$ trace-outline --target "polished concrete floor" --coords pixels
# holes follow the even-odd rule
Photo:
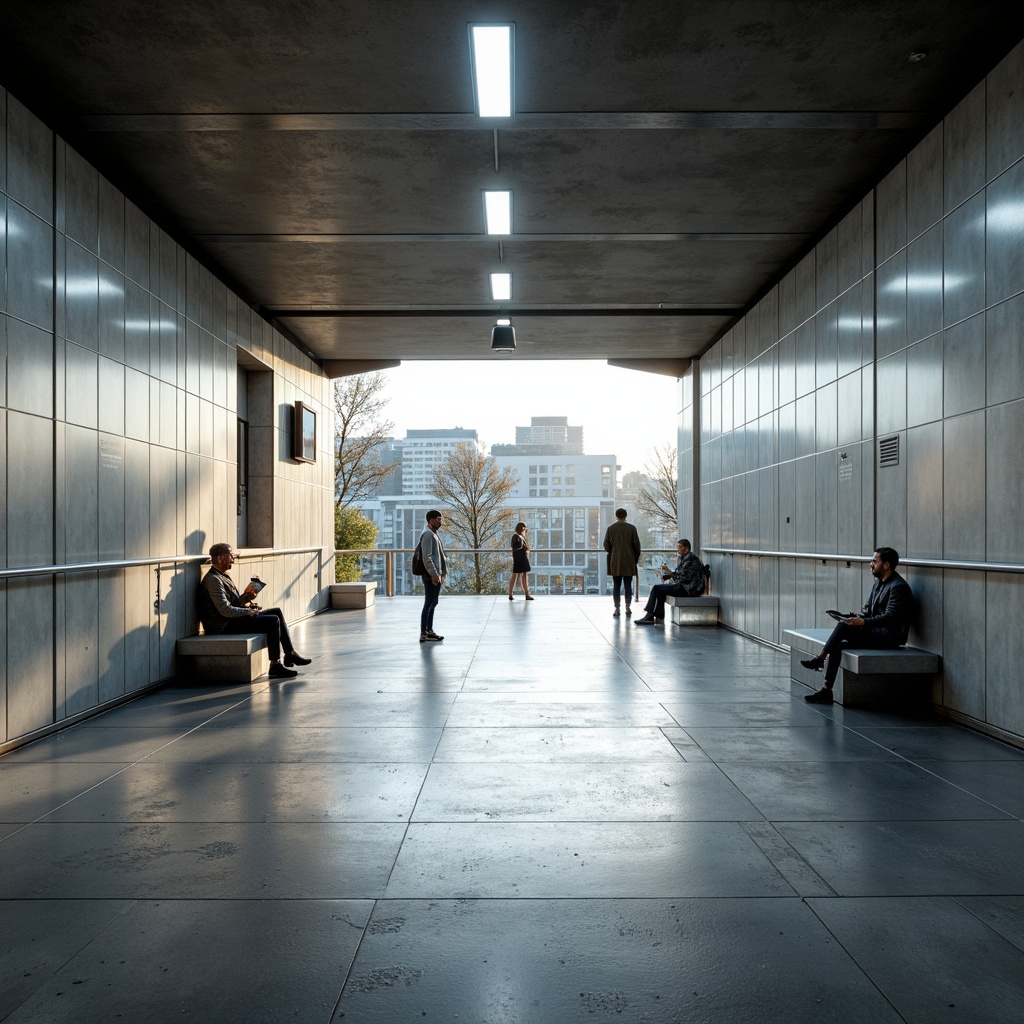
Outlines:
[[[168,688],[0,759],[0,1021],[26,1022],[413,1022],[558,1024],[606,1019],[636,1022],[1000,1022],[1022,1019],[1024,990],[1024,752],[935,719],[809,706],[791,689],[785,656],[721,629],[634,626],[603,598],[442,598],[435,624],[445,643],[419,645],[416,599],[383,600],[372,610],[329,613],[295,627],[297,647],[315,661],[295,682],[230,687]]]

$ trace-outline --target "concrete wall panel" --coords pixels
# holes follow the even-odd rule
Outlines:
[[[1024,509],[1024,447],[1021,442],[1024,437],[1024,400],[992,407],[987,414],[985,447],[986,455],[986,494],[985,499],[986,521],[986,559],[997,562],[1024,562],[1024,532],[1021,525],[1021,516]]]
[[[943,520],[944,524],[944,557],[957,560],[984,560],[986,547],[985,460],[979,455],[984,451],[985,437],[985,413],[980,411],[944,420]]]
[[[907,430],[907,550],[916,557],[941,559],[943,551],[943,497],[942,490],[943,472],[943,432],[941,423],[937,422]]]
[[[983,574],[949,570],[945,573],[943,588],[943,702],[946,707],[981,720],[985,718],[985,693],[987,642],[986,582]]]
[[[985,720],[1000,723],[1000,727],[1018,735],[1024,735],[1024,689],[1021,685],[1020,667],[1024,662],[1024,631],[1018,627],[1024,619],[1024,588],[1020,584],[1020,578],[1005,573],[988,573],[986,581],[986,659]]]
[[[18,644],[7,644],[7,705],[8,739],[21,736],[51,724],[54,720],[54,674],[53,651],[54,616],[54,586],[51,578],[25,578],[7,582],[7,637],[18,637]]]
[[[986,387],[985,316],[978,314],[946,330],[943,334],[943,413],[947,418],[962,413],[984,408]]]

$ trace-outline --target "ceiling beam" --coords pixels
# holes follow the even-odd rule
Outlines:
[[[302,244],[482,242],[492,244],[497,240],[507,245],[519,242],[567,242],[571,243],[588,242],[721,242],[730,243],[789,242],[800,243],[814,236],[809,232],[662,232],[658,233],[518,233],[500,237],[478,233],[445,234],[299,233],[215,234],[197,234],[191,237],[203,244]]]
[[[607,359],[608,366],[630,369],[648,373],[670,376],[678,379],[682,377],[690,367],[692,360],[688,358],[676,359]]]
[[[346,360],[328,359],[323,361],[322,366],[325,375],[332,379],[393,368],[401,365],[401,360]]]
[[[387,131],[408,132],[431,131],[457,131],[618,130],[659,130],[900,131],[915,131],[927,126],[931,114],[909,111],[692,111],[688,112],[565,112],[521,113],[497,123],[494,119],[483,120],[471,113],[228,113],[98,114],[80,116],[72,121],[77,129],[86,132],[213,132],[292,131],[311,132]]]
[[[260,308],[261,315],[275,319],[332,318],[459,318],[507,316],[517,318],[532,317],[731,317],[746,307],[742,304],[725,304],[713,307],[625,307],[603,308],[570,307],[546,308],[541,307],[519,308],[505,304],[505,308],[478,307],[440,308],[349,309],[335,308],[301,308],[291,309],[265,305]]]

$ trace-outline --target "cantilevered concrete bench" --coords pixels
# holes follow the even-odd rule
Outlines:
[[[837,702],[848,707],[894,704],[924,703],[928,700],[933,679],[940,667],[941,661],[939,655],[912,647],[881,649],[852,647],[843,651],[833,695]],[[830,635],[832,629],[785,629],[783,638],[791,647],[791,676],[793,680],[816,690],[822,685],[822,674],[801,665],[800,661],[817,655]]]
[[[366,608],[374,605],[377,582],[351,582],[330,584],[331,609],[343,609]]]
[[[269,670],[269,661],[266,636],[262,634],[220,634],[189,637],[177,640],[178,678],[204,682],[253,682]]]
[[[715,596],[700,596],[696,597],[674,596],[667,596],[664,603],[671,608],[671,621],[677,625],[717,625],[719,614],[719,598]]]

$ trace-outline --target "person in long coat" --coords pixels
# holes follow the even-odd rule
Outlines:
[[[615,513],[617,521],[609,526],[604,537],[604,548],[607,553],[607,573],[613,577],[613,587],[614,617],[620,617],[620,597],[623,591],[625,595],[626,616],[631,616],[631,606],[633,594],[633,579],[637,574],[637,567],[642,551],[638,533],[634,525],[625,522],[628,514],[625,508],[618,508]]]

